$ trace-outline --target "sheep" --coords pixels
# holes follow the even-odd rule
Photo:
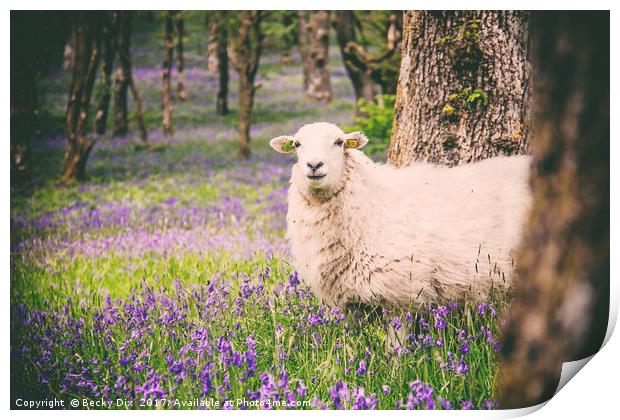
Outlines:
[[[524,219],[531,200],[528,179],[530,158],[526,156],[498,157],[450,168],[416,162],[404,168],[372,162],[360,149],[369,142],[362,132],[345,133],[332,123],[319,122],[303,126],[294,136],[284,135],[270,140],[270,146],[280,153],[295,154],[298,161],[293,165],[288,194],[287,238],[290,242],[294,268],[320,299],[328,305],[346,309],[357,305],[388,308],[401,308],[470,298],[476,300],[484,299],[492,286],[508,286],[513,276],[515,250],[518,245]]]

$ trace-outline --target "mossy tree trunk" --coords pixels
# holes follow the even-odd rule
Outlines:
[[[325,103],[331,101],[332,94],[328,64],[329,60],[329,11],[316,11],[311,14],[309,23],[311,34],[309,47],[308,70],[308,83],[306,91],[307,97],[314,101]]]
[[[250,132],[252,112],[256,89],[255,80],[263,44],[263,34],[261,28],[261,23],[264,11],[241,11],[240,16],[239,29],[237,35],[231,39],[234,58],[231,62],[239,74],[239,115],[238,130],[239,156],[244,159],[250,157]]]
[[[609,310],[610,254],[610,111],[609,12],[533,12],[533,51],[535,75],[534,104],[535,128],[532,140],[533,170],[531,181],[534,203],[518,263],[520,273],[503,338],[503,360],[500,371],[501,406],[506,409],[535,405],[552,397],[557,387],[563,362],[578,360],[592,355],[600,348],[606,332]]]
[[[521,154],[527,152],[530,135],[529,100],[530,64],[528,56],[528,12],[479,11],[449,12],[406,11],[403,20],[403,44],[392,137],[388,150],[389,162],[403,167],[416,159],[446,165],[456,165],[499,155]]]

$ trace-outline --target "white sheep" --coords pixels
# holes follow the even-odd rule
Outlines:
[[[392,308],[466,298],[483,299],[492,285],[500,286],[509,285],[513,271],[513,253],[519,242],[522,224],[531,199],[528,183],[530,158],[525,156],[499,157],[451,168],[415,163],[405,168],[375,163],[359,150],[369,141],[360,131],[347,134],[333,124],[321,122],[303,126],[294,136],[281,136],[270,140],[271,147],[280,153],[296,153],[297,161],[293,167],[288,196],[287,237],[290,241],[295,269],[325,303],[343,308],[359,304]]]

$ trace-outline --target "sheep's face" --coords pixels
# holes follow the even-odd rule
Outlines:
[[[300,188],[311,191],[328,191],[337,187],[340,183],[345,165],[346,149],[351,148],[361,148],[369,141],[361,132],[345,133],[334,124],[326,123],[315,123],[303,126],[294,136],[280,136],[271,140],[270,144],[273,149],[281,153],[294,153],[298,159],[293,168],[293,178]]]

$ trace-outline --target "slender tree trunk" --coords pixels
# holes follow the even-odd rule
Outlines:
[[[141,139],[145,143],[148,137],[142,109],[142,101],[134,79],[133,74],[130,51],[131,25],[132,15],[130,11],[119,12],[119,24],[120,28],[119,35],[119,44],[123,46],[118,50],[119,60],[122,80],[125,84],[124,91],[124,118],[125,130],[127,130],[127,86],[131,91],[134,100],[134,114],[137,121]]]
[[[75,55],[75,39],[72,33],[68,38],[64,46],[63,59],[62,69],[65,71],[72,71],[73,67]]]
[[[255,88],[247,76],[243,75],[240,75],[239,108],[239,123],[238,127],[239,145],[239,154],[241,158],[248,158],[250,155],[250,139],[251,118],[255,92]]]
[[[129,76],[129,83],[134,101],[135,110],[134,112],[140,133],[141,141],[146,142],[148,138],[145,121],[144,120],[142,108],[142,101],[132,76],[131,67],[130,61],[126,64],[127,68],[127,73]]]
[[[404,14],[404,33],[401,66],[395,108],[395,117],[392,136],[388,151],[389,161],[398,166],[408,165],[413,159],[448,165],[470,162],[498,155],[520,154],[527,152],[530,136],[529,95],[530,65],[528,55],[528,14],[524,12],[471,11],[461,12],[431,12],[409,11]]]
[[[256,88],[254,83],[262,49],[262,45],[263,35],[261,29],[262,12],[258,11],[241,11],[240,17],[239,31],[237,37],[232,39],[233,43],[233,49],[235,58],[232,62],[239,74],[239,122],[238,126],[239,148],[239,156],[247,159],[250,155],[250,130],[253,104]]]
[[[175,16],[175,21],[177,40],[176,47],[177,69],[177,96],[180,101],[185,101],[186,97],[184,82],[184,43],[185,29],[183,12],[177,12]]]
[[[80,12],[78,16],[74,27],[75,39],[75,57],[73,74],[67,109],[66,128],[66,143],[62,178],[66,181],[71,179],[84,180],[86,163],[95,141],[86,137],[85,129],[96,72],[99,60],[102,17],[100,12]]]
[[[353,86],[356,99],[356,110],[359,112],[357,105],[361,98],[369,102],[374,102],[378,91],[377,86],[365,71],[354,65],[353,51],[347,47],[351,42],[356,43],[356,38],[354,24],[354,11],[348,10],[344,11],[335,11],[336,17],[334,24],[342,58],[345,68]]]
[[[209,74],[217,75],[219,71],[218,39],[218,35],[219,25],[224,23],[220,21],[220,14],[217,12],[213,12],[215,17],[212,22],[209,18],[205,19],[209,29],[208,43],[207,50],[207,70]]]
[[[307,97],[314,101],[321,102],[330,102],[332,93],[328,66],[329,56],[329,11],[317,11],[312,14],[310,18],[310,26],[312,33],[310,45],[309,56],[308,86],[306,92]]]
[[[219,115],[227,115],[229,111],[228,106],[228,84],[229,80],[228,67],[228,56],[227,49],[228,39],[227,28],[225,23],[227,18],[226,11],[221,11],[218,13],[219,21],[216,30],[216,38],[217,47],[216,51],[218,66],[218,71],[219,79],[216,104],[216,110]]]
[[[100,81],[101,91],[96,111],[94,123],[94,130],[97,134],[101,135],[105,133],[107,124],[109,106],[111,97],[112,79],[112,72],[114,60],[117,52],[118,34],[118,12],[106,12],[106,21],[103,30],[103,60],[100,75]]]
[[[303,11],[298,11],[299,29],[298,42],[298,46],[300,54],[300,60],[302,65],[303,91],[306,92],[308,88],[309,84],[310,59],[309,48],[309,27],[306,16],[306,12],[302,10]]]
[[[117,48],[119,63],[116,73],[114,88],[114,102],[115,114],[113,132],[114,136],[123,136],[127,134],[128,130],[128,89],[130,89],[134,100],[135,112],[134,112],[142,140],[147,142],[147,133],[142,110],[142,101],[134,81],[133,76],[130,51],[131,29],[132,12],[128,11],[120,11],[118,15],[119,26]]]
[[[122,64],[124,60],[128,61],[130,56],[130,36],[131,32],[130,25],[131,14],[127,11],[121,11],[119,14],[119,29],[118,34],[117,47],[120,65],[116,68],[113,92],[114,109],[113,136],[125,136],[128,131],[128,90],[130,77],[126,67]]]
[[[528,229],[518,261],[520,274],[503,339],[503,361],[500,372],[502,408],[530,407],[552,397],[557,387],[563,362],[578,360],[594,354],[601,346],[606,332],[609,313],[610,251],[610,110],[609,11],[599,12],[533,12],[533,25],[535,84],[534,100],[535,128],[532,141],[533,171],[531,182],[534,198]]]
[[[162,77],[162,105],[163,117],[162,122],[164,134],[170,137],[173,133],[172,116],[171,81],[171,69],[173,57],[173,51],[174,47],[173,36],[174,31],[173,16],[171,11],[166,11],[164,14],[165,23],[164,44],[164,57]]]

